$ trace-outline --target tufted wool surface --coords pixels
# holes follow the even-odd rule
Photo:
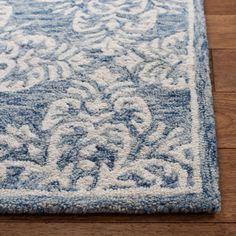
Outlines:
[[[0,213],[83,213],[106,212],[141,213],[172,212],[217,212],[220,207],[215,131],[208,63],[208,50],[202,0],[30,0],[0,0]]]

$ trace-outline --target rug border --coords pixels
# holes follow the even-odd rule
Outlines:
[[[219,179],[215,127],[213,104],[209,74],[209,64],[208,45],[206,31],[206,26],[204,12],[204,0],[193,0],[194,6],[194,15],[195,30],[194,40],[196,60],[195,62],[197,66],[196,73],[196,80],[201,126],[200,133],[203,138],[201,147],[206,149],[201,154],[201,169],[203,193],[180,194],[175,196],[166,197],[154,196],[138,197],[130,196],[129,198],[125,197],[114,197],[112,199],[104,197],[97,199],[93,197],[88,198],[78,197],[71,198],[56,196],[28,196],[23,199],[18,197],[0,197],[0,213],[35,213],[39,214],[50,213],[68,213],[72,214],[81,213],[125,213],[129,214],[138,213],[159,213],[188,212],[196,213],[201,212],[207,212],[211,213],[220,211],[220,196],[218,183]]]

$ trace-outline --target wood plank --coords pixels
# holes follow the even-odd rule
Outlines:
[[[10,223],[12,224],[4,223],[0,224],[1,230],[0,235],[9,236],[42,236],[55,235],[59,236],[61,235],[66,236],[81,235],[86,236],[91,235],[95,236],[97,235],[101,236],[105,235],[110,236],[122,236],[126,235],[141,236],[145,235],[152,236],[160,235],[167,236],[179,235],[183,236],[187,236],[191,235],[193,236],[201,234],[211,236],[223,236],[236,235],[236,224],[201,224],[195,223],[187,224],[183,223],[173,224],[164,223],[166,224],[150,223],[149,224],[143,223],[128,223],[124,224],[110,223],[93,223],[95,224],[83,223],[78,224],[70,223],[55,223],[51,224],[39,223],[28,224],[22,223]]]
[[[213,59],[213,53],[212,51],[214,50],[210,49],[209,50],[209,60],[210,74],[211,84],[212,88],[212,92],[215,92],[215,88],[214,75]]]
[[[236,94],[232,93],[217,93],[217,91],[214,95],[214,100],[216,116],[217,133],[218,147],[221,148],[236,148]]]
[[[150,222],[148,223],[157,222],[169,223],[180,222],[199,222],[236,222],[236,157],[236,149],[225,149],[219,150],[220,164],[221,184],[220,182],[222,197],[222,211],[214,215],[204,214],[190,214],[160,215],[117,215],[105,214],[68,216],[4,216],[0,217],[0,223],[6,222],[10,223],[16,222],[29,223],[29,224],[38,222],[49,223],[67,223],[71,222],[76,223],[86,223],[90,222],[97,223],[105,222],[114,223],[123,222],[127,223],[131,222],[134,223]]]
[[[215,90],[217,91],[226,92],[236,92],[236,50],[212,50],[213,73],[214,75]]]
[[[213,49],[218,48],[225,48],[223,49],[230,48],[236,48],[236,15],[207,15],[206,17],[207,23],[209,45],[209,47]]]
[[[236,14],[236,0],[205,0],[205,13],[208,15],[231,15]]]

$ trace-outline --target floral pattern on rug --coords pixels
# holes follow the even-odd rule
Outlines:
[[[190,194],[203,192],[202,185],[200,152],[201,154],[200,118],[195,77],[195,69],[194,37],[193,0],[116,0],[22,0],[18,1],[0,0],[0,164],[0,190],[15,190],[29,194],[57,196],[69,193],[84,197],[88,195],[115,197],[119,196],[136,195],[176,196],[176,194]]]

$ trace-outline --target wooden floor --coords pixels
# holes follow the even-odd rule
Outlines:
[[[186,235],[190,236],[194,235],[213,236],[236,235],[236,0],[205,0],[205,5],[208,29],[209,46],[211,54],[212,78],[215,109],[216,114],[218,145],[219,151],[220,173],[221,174],[220,183],[222,195],[222,212],[215,215],[172,215],[130,216],[108,215],[73,216],[25,217],[8,216],[0,217],[0,235],[6,236],[37,235],[60,235],[69,236],[79,235],[83,236],[92,235],[136,235],[140,236],[151,235],[162,235],[166,236],[173,235]]]

